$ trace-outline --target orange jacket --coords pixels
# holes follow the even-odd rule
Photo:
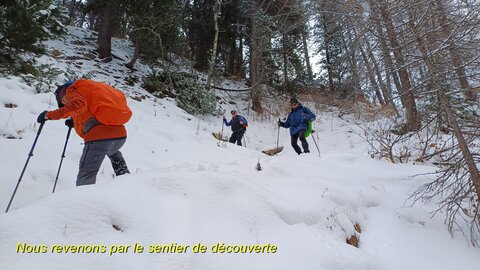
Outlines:
[[[67,118],[71,116],[74,122],[74,127],[78,135],[83,138],[85,142],[126,137],[127,133],[124,125],[104,125],[99,123],[85,132],[86,123],[94,117],[92,113],[88,110],[87,102],[95,102],[93,91],[97,91],[96,87],[111,87],[106,84],[89,80],[76,80],[66,91],[66,100],[64,105],[65,106],[53,111],[49,111],[46,115],[47,118],[53,120],[58,120],[63,118]]]

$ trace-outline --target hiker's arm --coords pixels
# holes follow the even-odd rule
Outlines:
[[[291,114],[289,114],[286,121],[284,122],[283,123],[283,127],[286,128],[290,128],[291,124]]]
[[[232,121],[228,121],[225,119],[224,118],[224,122],[226,126],[231,126],[232,122],[231,124]]]
[[[52,120],[56,120],[64,118],[71,116],[72,112],[82,112],[88,110],[86,101],[84,97],[75,90],[71,91],[68,91],[66,97],[67,97],[67,101],[64,107],[51,111],[47,113],[47,118]]]

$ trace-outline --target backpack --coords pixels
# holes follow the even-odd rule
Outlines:
[[[313,133],[313,128],[312,121],[308,121],[307,128],[307,129],[304,134],[306,139],[308,137]],[[304,113],[305,114],[306,114],[305,107],[302,108],[302,109]]]
[[[87,103],[88,109],[101,124],[108,125],[122,125],[128,122],[132,116],[132,112],[128,106],[125,95],[122,92],[107,84],[90,80],[77,80],[73,85],[76,89],[86,97],[88,101]]]
[[[242,125],[243,130],[246,131],[247,127],[248,127],[248,123],[246,119],[242,116],[241,115],[239,120],[245,123]]]
[[[308,121],[308,125],[307,129],[304,134],[306,139],[308,137],[313,133],[313,128],[312,121]]]

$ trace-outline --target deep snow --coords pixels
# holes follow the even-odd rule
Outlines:
[[[427,180],[425,175],[411,179],[412,175],[435,171],[434,167],[392,163],[371,159],[367,154],[367,144],[350,131],[356,127],[328,112],[317,111],[316,134],[322,157],[317,154],[313,141],[309,139],[311,154],[297,156],[291,148],[288,130],[282,128],[279,142],[286,148],[277,156],[269,157],[258,151],[276,146],[277,131],[274,120],[262,120],[247,112],[244,94],[231,94],[237,105],[223,104],[225,111],[236,108],[249,119],[246,148],[214,140],[211,133],[221,131],[221,116],[194,117],[177,108],[173,100],[149,98],[140,102],[129,97],[128,101],[134,113],[132,120],[127,124],[128,140],[122,151],[132,174],[114,178],[108,159],[103,163],[95,186],[74,187],[83,143],[75,133],[71,136],[56,192],[51,193],[67,130],[62,121],[47,121],[9,213],[0,215],[0,269],[380,269],[475,269],[480,263],[479,249],[471,247],[460,233],[451,236],[447,231],[440,214],[432,218],[433,204],[411,206],[406,200],[416,188]],[[0,167],[0,207],[6,207],[38,128],[36,117],[41,111],[55,108],[52,92],[40,94],[16,77],[0,78]],[[276,253],[252,254],[214,254],[210,250],[203,254],[186,253],[180,254],[127,253],[110,255],[106,253],[94,254],[59,254],[49,252],[53,244],[71,245],[86,244],[112,245],[113,244],[144,245],[177,243],[191,246],[200,243],[210,246],[216,243],[251,245],[273,243],[278,249]],[[39,60],[59,68],[71,67],[79,72],[94,71],[94,79],[106,81],[126,92],[128,96],[143,92],[137,85],[129,87],[122,84],[117,75],[128,72],[117,59],[107,65],[84,60],[81,65],[43,55]],[[69,43],[75,38],[92,34],[84,30],[69,27],[71,35],[64,40],[49,41],[49,49],[57,49],[66,55],[75,55],[79,49]],[[48,246],[48,252],[37,254],[16,253],[17,243]],[[124,41],[114,40],[115,54],[127,59],[132,50]],[[346,244],[345,239],[353,234],[356,222],[361,226],[359,249]],[[145,74],[149,68],[140,64],[135,75]],[[262,166],[261,172],[254,169],[258,161]],[[15,108],[5,108],[6,103],[17,104]]]

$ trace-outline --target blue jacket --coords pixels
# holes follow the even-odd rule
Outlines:
[[[289,114],[286,121],[282,123],[281,122],[281,126],[286,128],[290,128],[290,135],[292,136],[296,134],[300,131],[303,130],[307,130],[308,126],[308,121],[314,121],[316,117],[309,109],[300,104],[297,108],[293,109],[292,110]]]

